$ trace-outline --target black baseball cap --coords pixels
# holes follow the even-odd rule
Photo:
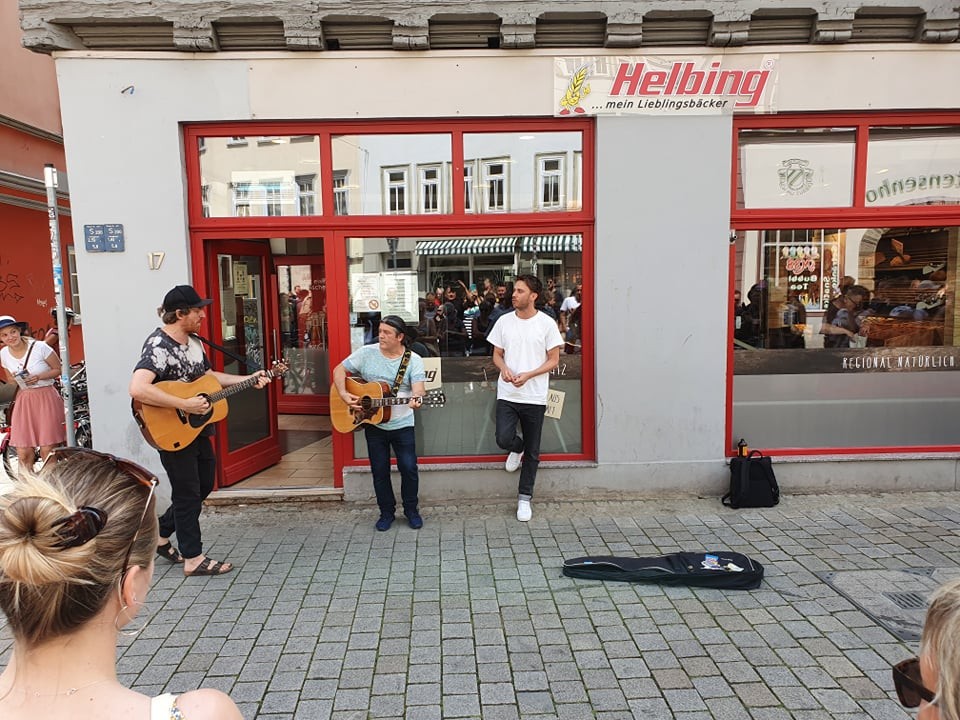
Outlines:
[[[194,308],[204,307],[211,304],[213,300],[201,298],[194,288],[189,285],[178,285],[172,289],[165,295],[162,308],[166,312],[171,312],[177,310],[188,310]]]

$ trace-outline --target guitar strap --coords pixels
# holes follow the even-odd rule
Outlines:
[[[258,363],[250,360],[245,356],[241,356],[203,337],[198,334],[194,333],[193,336],[210,347],[217,350],[240,363],[244,365],[249,371],[254,372],[262,369]]]
[[[396,396],[407,370],[411,356],[411,350],[407,349],[402,357],[395,380],[391,388],[391,395]]]

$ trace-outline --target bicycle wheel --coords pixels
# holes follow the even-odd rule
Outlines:
[[[78,447],[88,448],[92,448],[92,433],[89,421],[81,421],[77,423],[75,431],[75,442]]]
[[[18,472],[19,464],[16,449],[5,440],[2,455],[3,469],[9,479],[16,480],[18,476]]]

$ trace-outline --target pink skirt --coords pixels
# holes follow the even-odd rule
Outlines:
[[[64,414],[63,400],[54,386],[22,390],[17,393],[11,420],[11,433],[10,444],[17,448],[62,445],[65,441]]]

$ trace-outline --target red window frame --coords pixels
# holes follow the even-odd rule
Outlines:
[[[948,225],[960,225],[960,205],[928,205],[867,207],[865,201],[869,130],[876,127],[960,125],[960,112],[950,111],[918,112],[899,111],[882,113],[811,113],[770,116],[754,115],[737,115],[733,117],[732,174],[730,205],[731,233],[741,230],[797,229],[823,227],[916,227]],[[747,209],[737,207],[737,182],[740,175],[739,135],[741,130],[811,128],[819,127],[855,127],[854,176],[852,206],[831,208]],[[787,456],[870,454],[874,455],[927,452],[960,452],[960,445],[952,446],[865,448],[815,448],[774,450],[775,454]],[[736,455],[733,436],[733,339],[735,319],[732,304],[728,313],[725,431],[726,454],[729,458]],[[728,297],[732,297],[735,287],[735,244],[731,241],[729,265]]]
[[[560,234],[579,233],[583,238],[582,265],[584,293],[594,297],[594,230],[595,121],[591,118],[459,118],[443,120],[309,121],[186,123],[182,125],[186,163],[188,216],[193,277],[196,284],[205,283],[203,241],[215,237],[243,239],[281,233],[288,237],[323,236],[327,260],[328,309],[334,317],[347,310],[347,282],[345,238],[405,233],[427,236],[462,235]],[[203,217],[198,139],[202,137],[277,136],[315,135],[320,139],[320,196],[323,214],[310,216],[237,217]],[[332,136],[346,134],[449,134],[451,138],[452,213],[438,215],[334,215]],[[465,134],[484,133],[537,132],[582,132],[581,209],[574,211],[480,214],[465,212],[460,182],[464,168],[463,139]],[[592,460],[596,459],[594,355],[589,352],[582,357],[581,453],[545,454],[542,460]],[[352,436],[334,433],[335,487],[342,487],[342,467],[365,466],[367,460],[353,458]],[[423,464],[489,462],[491,455],[476,456],[430,456],[418,459]],[[341,327],[340,332],[330,331],[331,351],[349,349],[349,329]],[[592,307],[585,316],[582,341],[585,347],[595,347]]]

